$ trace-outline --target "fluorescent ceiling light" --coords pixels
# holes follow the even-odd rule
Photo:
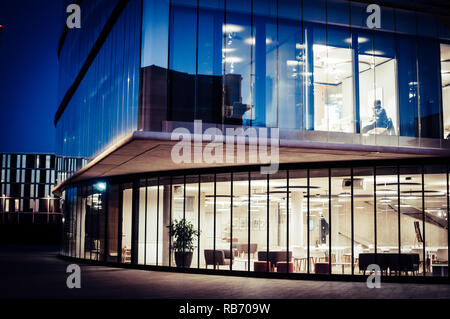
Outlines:
[[[243,59],[238,57],[228,56],[230,57],[226,57],[225,60],[226,63],[238,63],[243,61]]]
[[[243,31],[245,29],[242,26],[233,24],[225,24],[227,25],[223,25],[223,32],[226,33],[235,33]]]

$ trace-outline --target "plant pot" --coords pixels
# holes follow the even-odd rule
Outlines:
[[[185,268],[189,268],[191,264],[193,255],[193,252],[176,252],[174,253],[175,257],[176,266],[179,267]]]

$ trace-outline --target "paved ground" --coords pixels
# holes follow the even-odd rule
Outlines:
[[[306,281],[275,279],[249,278],[209,275],[183,274],[114,268],[98,266],[81,265],[82,275],[82,289],[68,289],[66,285],[67,274],[66,268],[69,262],[57,258],[57,253],[53,247],[38,247],[10,246],[0,245],[0,298],[162,298],[186,298],[193,299],[214,298],[227,299],[254,298],[258,299],[341,298],[450,298],[450,285],[399,284],[383,283],[381,289],[368,289],[365,283],[314,281]]]

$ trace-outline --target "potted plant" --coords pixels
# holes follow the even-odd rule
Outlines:
[[[175,260],[177,267],[190,267],[192,261],[193,251],[195,249],[194,240],[199,234],[199,231],[195,230],[193,224],[189,221],[184,218],[180,220],[175,219],[172,225],[168,226],[169,230],[169,235],[174,238],[172,245],[172,247],[175,256]]]

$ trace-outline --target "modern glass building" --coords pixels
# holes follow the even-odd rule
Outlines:
[[[363,275],[370,264],[379,264],[384,275],[448,278],[450,119],[450,8],[444,4],[433,6],[400,1],[379,4],[379,20],[371,20],[374,14],[364,1],[322,0],[101,0],[81,1],[82,29],[64,29],[59,45],[60,71],[60,105],[55,115],[58,155],[90,158],[90,162],[53,190],[64,197],[64,241],[61,253],[66,256],[97,261],[175,269],[180,267],[215,272],[283,274],[295,278],[297,274]],[[270,154],[277,152],[278,172],[266,175],[259,169],[269,161],[252,158],[252,131],[259,135],[263,128],[270,128]],[[180,242],[168,232],[182,220],[194,228],[192,240]],[[173,151],[182,140],[190,150],[181,162],[173,161]],[[225,150],[222,144],[231,140],[232,147]],[[373,21],[381,24],[371,29]]]

